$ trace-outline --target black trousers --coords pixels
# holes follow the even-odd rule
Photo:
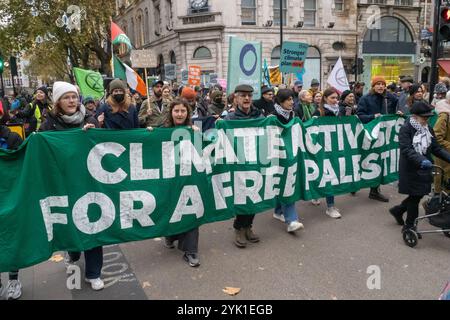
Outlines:
[[[88,279],[95,279],[101,277],[101,272],[103,265],[103,248],[101,246],[92,249],[84,251],[85,263],[85,277]],[[70,256],[71,260],[75,262],[79,260],[82,252],[68,252],[69,256]]]
[[[407,212],[407,217],[405,223],[406,227],[413,227],[414,225],[415,220],[419,215],[419,206],[420,200],[424,197],[422,196],[417,196],[409,195],[399,206],[402,210],[402,212]]]
[[[255,215],[237,215],[234,221],[233,227],[238,230],[242,228],[248,228],[252,226]]]
[[[167,237],[168,240],[172,242],[178,240],[178,249],[185,252],[190,253],[198,253],[199,228],[196,228],[189,231],[179,234]]]

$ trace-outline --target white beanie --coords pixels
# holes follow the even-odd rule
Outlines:
[[[52,96],[53,102],[55,105],[61,97],[65,94],[71,92],[78,94],[77,88],[73,85],[69,83],[60,81],[58,81],[53,84]]]

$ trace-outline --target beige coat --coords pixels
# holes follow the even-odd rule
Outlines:
[[[434,131],[436,136],[437,141],[445,150],[450,152],[450,104],[443,101],[445,103],[441,103],[435,108],[438,113],[438,119],[434,127]],[[450,177],[450,164],[440,159],[435,158],[435,164],[443,168],[445,172],[444,178],[446,182]],[[441,178],[438,174],[434,179],[435,191],[440,192],[441,190]]]

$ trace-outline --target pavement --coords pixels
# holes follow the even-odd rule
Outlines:
[[[55,253],[53,259],[20,271],[20,276],[23,286],[23,294],[21,299],[66,300],[233,300],[241,299],[270,300],[324,299],[329,300],[364,299],[425,299],[436,300],[450,277],[450,239],[441,234],[425,234],[414,249],[404,245],[400,228],[388,212],[388,208],[401,202],[404,198],[391,186],[383,186],[381,191],[390,197],[390,203],[384,203],[368,199],[368,190],[361,190],[354,196],[348,195],[336,197],[336,205],[342,213],[342,219],[335,220],[325,215],[325,198],[317,208],[309,202],[297,201],[297,210],[306,228],[294,234],[287,233],[285,225],[272,217],[272,211],[258,214],[255,219],[253,230],[262,238],[259,243],[249,245],[244,249],[238,249],[233,243],[232,220],[205,225],[200,228],[199,250],[201,267],[191,269],[182,258],[183,253],[175,249],[167,249],[160,238],[105,247],[102,277],[105,282],[105,290],[94,292],[83,280],[80,290],[67,288],[68,277],[61,252]],[[240,288],[239,294],[231,296],[222,291],[226,287]],[[434,229],[424,221],[418,229]],[[2,274],[3,284],[7,281],[6,274]],[[82,258],[79,264],[82,269],[84,263]]]

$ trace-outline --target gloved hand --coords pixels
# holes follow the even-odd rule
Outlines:
[[[431,161],[427,160],[423,160],[421,163],[421,169],[430,169],[432,168],[432,164]]]

